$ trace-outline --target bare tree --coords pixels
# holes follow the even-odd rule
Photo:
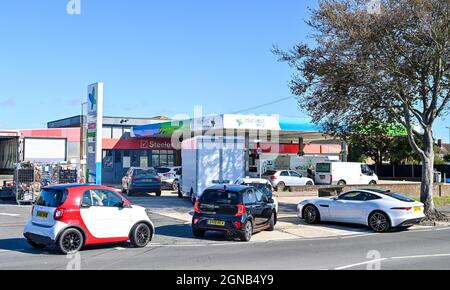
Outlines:
[[[449,107],[450,31],[450,0],[380,0],[379,9],[368,8],[366,0],[322,0],[317,10],[311,10],[311,19],[306,23],[313,28],[315,45],[298,44],[288,52],[274,48],[281,61],[285,61],[297,71],[290,83],[291,91],[300,97],[299,105],[307,110],[315,122],[323,125],[328,132],[347,130],[368,122],[387,124],[394,122],[403,124],[407,130],[409,143],[414,151],[420,156],[422,166],[421,200],[425,205],[425,211],[428,218],[438,219],[443,217],[435,208],[433,198],[434,141],[432,128],[436,119],[445,114]],[[421,141],[419,145],[413,137],[413,128],[416,124],[421,130]]]

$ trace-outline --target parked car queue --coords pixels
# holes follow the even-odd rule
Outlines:
[[[41,249],[54,244],[61,253],[68,254],[76,252],[87,245],[115,243],[129,241],[134,247],[144,247],[154,238],[155,228],[144,207],[133,204],[113,188],[103,186],[86,184],[51,185],[42,189],[31,211],[31,216],[24,228],[24,236],[32,247]],[[202,238],[207,231],[222,231],[229,240],[238,238],[242,241],[250,241],[253,234],[260,231],[273,231],[278,220],[278,212],[275,200],[263,187],[235,184],[233,185],[217,185],[207,188],[195,203],[192,221],[192,232],[195,237]],[[308,199],[299,203],[297,207],[298,217],[309,224],[324,222],[340,222],[366,225],[376,232],[386,232],[393,228],[408,228],[424,219],[424,205],[398,193],[377,189],[357,189],[341,194],[337,197]]]

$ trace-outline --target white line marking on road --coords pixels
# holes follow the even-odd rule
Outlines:
[[[7,216],[16,217],[20,216],[20,214],[16,214],[6,213],[0,213],[0,215]]]
[[[388,258],[382,258],[378,259],[370,260],[358,263],[347,265],[335,268],[333,269],[338,270],[342,270],[355,267],[357,266],[366,265],[366,264],[380,262],[385,260]]]
[[[437,257],[449,257],[450,255],[450,254],[429,254],[427,255],[422,255],[404,256],[392,257],[389,259],[413,259],[420,258]]]
[[[363,262],[347,265],[342,266],[334,268],[336,270],[342,270],[352,268],[359,266],[365,265],[370,263],[374,263],[384,261],[392,260],[397,259],[395,260],[404,259],[418,259],[423,258],[444,257],[450,257],[450,253],[447,253],[443,254],[428,254],[418,255],[402,256],[398,256],[387,258],[383,258],[371,260],[368,260]]]

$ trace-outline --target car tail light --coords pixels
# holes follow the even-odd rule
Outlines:
[[[395,210],[403,210],[408,211],[412,209],[412,207],[394,207],[390,209]]]
[[[246,212],[246,208],[244,204],[238,204],[237,207],[237,214],[236,212],[235,216],[241,216]]]
[[[234,222],[235,227],[238,229],[242,228],[241,227],[241,222],[237,221],[239,222]]]
[[[156,181],[160,181],[162,179],[159,177],[155,177],[154,180]]]
[[[54,218],[55,220],[59,220],[63,218],[65,211],[65,209],[57,208],[54,213]]]
[[[330,184],[332,184],[333,178],[332,174],[331,176],[330,174]]]
[[[141,179],[140,178],[132,178],[132,181],[136,181]]]
[[[193,223],[196,224],[198,222],[199,218],[194,218]]]
[[[31,215],[33,215],[34,210],[35,206],[33,203],[31,210]]]
[[[197,202],[196,200],[194,206],[194,210],[196,213],[200,213],[199,204],[198,200]]]
[[[277,178],[278,177],[273,175],[271,176],[270,177],[271,180],[276,180]]]

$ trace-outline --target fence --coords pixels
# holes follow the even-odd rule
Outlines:
[[[419,180],[421,179],[422,173],[422,165],[390,165],[384,164],[382,165],[370,165],[371,169],[381,178],[392,179]],[[450,165],[434,165],[435,171],[441,172],[442,178],[446,177],[450,177]]]

